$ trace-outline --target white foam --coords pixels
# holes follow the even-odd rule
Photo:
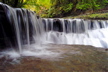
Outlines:
[[[54,32],[55,31],[51,32],[53,31],[47,32],[48,37],[47,35],[46,38],[47,36],[47,40],[46,41],[50,43],[57,44],[70,44],[85,45],[90,45],[96,47],[108,48],[108,35],[107,31],[108,33],[108,28],[101,28],[103,29],[89,30],[88,32],[84,33],[68,33]]]
[[[5,57],[7,59],[17,59],[23,56],[23,57],[28,56],[26,57],[30,56],[42,58],[47,57],[48,59],[48,57],[52,58],[50,57],[55,57],[59,56],[59,53],[50,51],[50,50],[47,49],[51,48],[45,45],[44,46],[40,45],[41,46],[34,44],[33,43],[30,47],[32,48],[28,48],[27,45],[23,46],[23,48],[21,52],[20,52],[13,50],[7,50],[0,52],[0,58]]]
[[[7,59],[12,59],[19,58],[20,57],[20,53],[19,53],[15,51],[11,51],[5,50],[7,51],[0,52],[1,55],[0,56],[5,57]]]

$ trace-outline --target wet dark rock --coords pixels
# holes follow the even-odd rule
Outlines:
[[[105,51],[108,51],[108,49],[105,49]]]
[[[33,34],[34,28],[33,23],[31,19],[31,16],[33,16],[36,14],[33,12],[25,9],[17,8],[12,8],[7,5],[3,4],[0,4],[0,33],[1,31],[0,36],[0,48],[5,48],[9,47],[13,48],[17,47],[16,48],[19,46],[18,42],[19,44],[18,40],[19,40],[22,45],[25,44],[27,44],[27,39],[29,39],[31,44],[33,41],[34,43],[33,38]],[[22,39],[19,39],[17,38],[19,37]],[[29,36],[28,38],[26,37]]]
[[[60,20],[58,19],[54,19],[53,24],[53,29],[54,31],[63,32],[63,27]]]
[[[39,19],[40,18],[37,14],[37,19]]]
[[[0,33],[1,31],[0,36],[0,44],[1,48],[4,48],[10,46],[11,47],[16,45],[16,36],[15,38],[16,33],[15,35],[14,25],[10,23],[8,17],[7,19],[7,15],[9,15],[9,12],[7,11],[8,9],[7,10],[5,9],[0,5],[0,6],[2,9],[0,10],[4,12],[0,12]]]

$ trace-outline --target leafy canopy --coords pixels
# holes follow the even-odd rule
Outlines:
[[[36,13],[43,17],[61,17],[65,15],[66,14],[73,14],[77,12],[78,10],[83,11],[90,10],[94,11],[100,9],[104,7],[108,4],[108,0],[0,0],[0,1],[9,5],[13,7],[21,7],[29,9],[33,11],[36,11]]]

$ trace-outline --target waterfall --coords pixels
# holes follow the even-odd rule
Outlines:
[[[37,16],[35,12],[26,9],[20,8],[13,8],[5,4],[1,3],[0,4],[0,40],[0,49],[7,48],[13,48],[17,50],[22,54],[23,48],[28,48],[32,49],[34,45],[33,44],[39,45],[44,44],[50,44],[48,43],[57,44],[62,44],[75,45],[73,44],[82,45],[89,45],[97,47],[108,48],[108,21],[106,20],[93,20],[75,19],[66,19],[58,18],[54,19],[48,18],[41,18],[38,16]]]
[[[78,45],[88,45],[97,47],[108,48],[108,21],[106,20],[93,20],[75,19],[66,19],[58,18],[54,19],[48,18],[41,18],[34,12],[26,9],[20,8],[13,8],[5,4],[1,3],[0,4],[0,51],[0,58],[4,56],[11,58],[17,58],[21,56],[38,56],[36,57],[44,56],[48,56],[50,55],[51,57],[55,55],[59,55],[59,53],[55,53],[45,48],[48,48],[47,45],[48,44],[57,44]],[[1,51],[4,49],[6,49],[6,51]]]
[[[57,19],[43,18],[43,22],[45,26],[45,29],[47,34],[46,35],[47,39],[45,40],[49,43],[58,44],[70,44],[74,45],[72,44],[83,45],[89,45],[93,46],[98,47],[108,48],[108,32],[107,34],[108,30],[108,21],[106,20],[92,20],[76,19],[59,19],[59,18]]]
[[[1,48],[6,47],[18,48],[16,49],[19,50],[20,53],[22,51],[22,47],[25,45],[27,45],[30,49],[30,44],[35,43],[41,44],[40,43],[42,42],[41,37],[43,33],[44,35],[44,30],[45,32],[44,27],[42,21],[42,19],[37,16],[35,12],[28,10],[20,8],[13,8],[5,4],[1,3],[0,4],[0,29],[1,27],[0,42],[1,42],[0,45]],[[3,42],[5,43],[2,43]]]

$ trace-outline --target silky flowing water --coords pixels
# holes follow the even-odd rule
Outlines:
[[[6,48],[6,50],[1,50],[0,55],[0,57],[13,58],[18,58],[22,56],[34,56],[38,57],[43,56],[57,56],[61,54],[57,52],[53,52],[49,50],[47,50],[51,47],[46,44],[59,44],[76,45],[87,45],[104,48],[108,48],[108,21],[106,20],[92,20],[74,19],[63,19],[59,18],[55,19],[45,18],[41,18],[38,16],[37,16],[35,12],[28,10],[20,8],[13,8],[5,4],[1,3],[0,2],[1,11],[3,11],[7,23],[4,23],[2,20],[2,14],[0,19],[1,23],[0,24],[1,28],[1,32],[0,37],[1,41],[0,42],[3,42],[3,44],[1,44],[0,45],[2,45]],[[1,47],[0,49],[3,49],[2,46]],[[11,27],[7,27],[8,26],[9,26]],[[8,30],[6,29],[8,28]]]

